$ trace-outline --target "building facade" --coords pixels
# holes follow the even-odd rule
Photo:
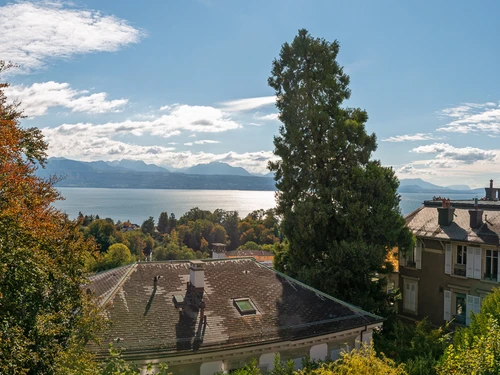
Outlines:
[[[371,340],[373,330],[381,327],[383,319],[322,293],[265,266],[250,258],[195,261],[143,262],[96,274],[87,287],[89,293],[94,294],[105,308],[111,323],[109,331],[102,337],[100,346],[90,346],[100,359],[106,356],[109,343],[124,350],[124,358],[144,367],[147,363],[165,362],[174,375],[210,375],[220,372],[229,373],[255,358],[262,371],[272,370],[276,354],[284,361],[292,360],[298,369],[306,354],[313,359],[337,358],[342,350],[348,350]]]
[[[471,312],[479,312],[481,301],[500,281],[499,239],[500,229],[500,204],[499,200],[463,201],[450,201],[432,200],[425,201],[423,206],[406,217],[408,226],[416,237],[416,246],[407,254],[400,254],[399,275],[399,283],[403,298],[399,306],[400,315],[409,319],[420,320],[427,316],[434,325],[440,325],[450,321],[457,325],[469,325]],[[491,183],[486,190],[496,192]],[[490,192],[491,197],[496,196]]]

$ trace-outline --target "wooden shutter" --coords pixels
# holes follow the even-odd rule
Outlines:
[[[478,314],[480,311],[480,297],[478,296],[473,296],[473,307],[472,311],[476,314]]]
[[[444,292],[444,320],[446,321],[450,321],[451,319],[451,292],[446,290]]]
[[[410,306],[409,310],[412,311],[416,312],[416,285],[415,283],[411,283],[410,286]]]
[[[446,244],[445,247],[445,274],[451,274],[452,258],[452,245],[450,244]]]
[[[407,282],[405,282],[405,288],[403,296],[404,308],[405,310],[409,310],[409,297],[410,291],[409,293],[410,288],[409,285],[411,285]]]
[[[474,274],[474,249],[470,247],[467,247],[467,261],[466,272],[466,276],[470,278],[473,278]]]
[[[402,252],[400,251],[398,251],[399,261],[399,265],[404,267],[405,265],[406,267],[406,258]]]
[[[422,243],[417,238],[415,254],[415,259],[416,269],[421,269],[422,257]]]
[[[482,255],[482,251],[481,248],[474,248],[474,278],[477,279],[481,279],[482,257],[480,256]]]
[[[340,358],[341,349],[333,349],[335,350],[331,350],[330,359],[334,361]]]
[[[500,282],[500,252],[497,254],[499,255],[497,260],[498,264],[497,269],[497,282]]]
[[[473,312],[474,306],[474,296],[470,295],[467,295],[466,300],[466,325],[469,326],[470,324],[471,316],[471,312]]]

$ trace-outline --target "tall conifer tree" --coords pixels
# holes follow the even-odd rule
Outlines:
[[[276,91],[278,113],[282,124],[274,140],[275,154],[280,160],[269,163],[269,169],[275,172],[278,212],[283,214],[283,231],[290,243],[289,250],[276,258],[278,268],[326,292],[374,311],[382,311],[384,299],[379,282],[372,281],[375,274],[389,270],[390,266],[385,261],[387,250],[399,245],[404,248],[411,245],[411,236],[399,211],[398,181],[391,168],[382,167],[379,161],[370,159],[377,146],[375,134],[367,134],[364,126],[369,117],[363,109],[343,107],[343,102],[350,98],[349,77],[337,61],[339,43],[311,37],[307,30],[300,30],[292,43],[284,43],[279,58],[273,61],[272,74],[267,83]]]

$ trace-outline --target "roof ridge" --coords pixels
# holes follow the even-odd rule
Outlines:
[[[269,267],[262,263],[258,262],[252,258],[248,258],[251,259],[260,266],[264,267],[285,278],[290,280],[295,283],[320,295],[343,305],[353,310],[358,313],[362,312],[361,316],[368,315],[376,319],[384,320],[386,319],[377,315],[364,310],[359,307],[346,302],[336,298],[328,294],[314,288],[279,271],[271,267]]]
[[[101,302],[101,306],[105,306],[112,297],[116,294],[118,290],[125,282],[128,278],[132,272],[137,266],[138,262],[133,262],[135,263],[131,264],[129,269],[122,277],[113,288],[106,298]]]

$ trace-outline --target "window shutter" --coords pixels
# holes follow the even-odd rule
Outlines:
[[[452,245],[450,244],[446,244],[445,247],[445,274],[451,274],[452,253]]]
[[[341,349],[333,349],[335,350],[331,350],[330,359],[334,361],[340,358]]]
[[[474,306],[474,296],[471,295],[467,295],[466,300],[466,325],[468,326],[470,325],[471,315],[472,310],[473,312]]]
[[[446,290],[444,292],[444,320],[446,321],[450,321],[451,319],[451,292]]]
[[[482,264],[481,253],[481,248],[474,248],[474,278],[477,279],[481,279],[481,268]]]
[[[474,296],[473,299],[473,311],[476,315],[477,314],[480,312],[480,297],[478,296],[479,297]]]
[[[411,283],[410,286],[410,306],[409,310],[416,312],[416,285],[413,283]]]
[[[473,278],[474,270],[474,249],[469,247],[467,247],[467,261],[466,272],[466,276],[470,278]]]
[[[404,267],[405,265],[406,267],[406,258],[402,252],[400,251],[398,252],[399,260],[399,265]]]
[[[498,264],[497,269],[497,282],[500,282],[500,256],[499,256],[497,260]],[[500,252],[498,253],[500,254]]]
[[[422,257],[422,242],[417,239],[416,245],[415,258],[416,269],[421,269]]]

